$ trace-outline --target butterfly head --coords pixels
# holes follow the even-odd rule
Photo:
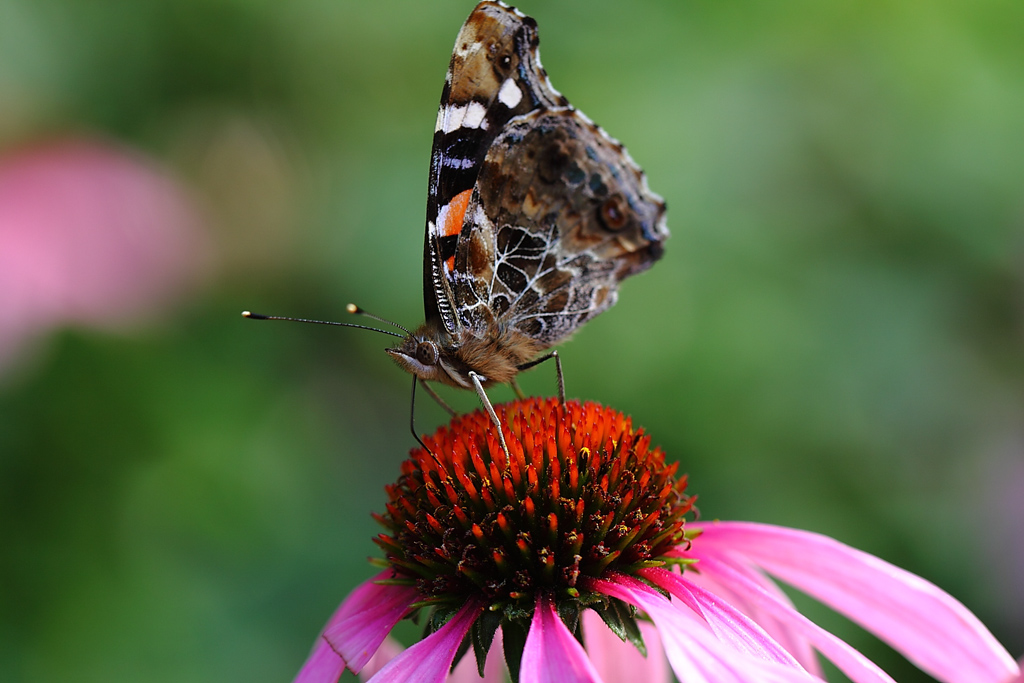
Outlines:
[[[440,331],[430,326],[425,325],[408,336],[398,346],[386,349],[388,353],[398,365],[408,372],[425,381],[436,381],[451,385],[467,387],[471,386],[465,372],[460,371],[451,354],[452,338],[446,331]]]

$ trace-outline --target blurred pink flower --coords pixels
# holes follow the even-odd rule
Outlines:
[[[207,270],[211,259],[209,243],[204,237],[197,212],[180,186],[138,153],[93,139],[76,138],[49,142],[0,156],[0,367],[12,359],[17,351],[55,326],[78,325],[107,329],[118,328],[150,315],[174,301]]]
[[[487,653],[487,667],[496,650],[505,649],[521,683],[646,683],[667,681],[666,659],[679,680],[689,683],[807,682],[824,680],[816,652],[824,656],[855,683],[892,683],[892,679],[868,658],[800,613],[768,575],[786,582],[860,624],[936,679],[948,683],[1010,683],[1021,675],[1017,664],[980,621],[957,600],[926,580],[821,534],[743,521],[699,523],[685,519],[693,506],[674,464],[619,412],[590,403],[529,399],[497,406],[509,451],[503,451],[487,413],[457,416],[403,463],[398,483],[387,487],[387,513],[377,516],[387,531],[376,538],[390,567],[356,588],[329,620],[295,683],[335,683],[345,668],[360,673],[373,663],[372,683],[449,683],[480,679],[467,654],[454,673],[448,673],[467,636],[477,654]],[[401,653],[385,639],[399,620],[434,607],[428,636]],[[646,658],[618,639],[635,634],[641,628],[648,651]],[[498,628],[506,641],[502,648],[489,643]],[[483,681],[498,681],[503,674],[488,668]]]

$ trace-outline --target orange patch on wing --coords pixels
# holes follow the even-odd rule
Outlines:
[[[472,193],[471,189],[462,192],[452,198],[448,205],[448,212],[445,218],[445,223],[441,227],[441,231],[444,236],[455,236],[460,234],[466,210]]]
[[[449,237],[458,235],[461,231],[468,204],[472,194],[472,189],[461,192],[448,203],[444,224],[440,226],[442,235]],[[455,267],[455,256],[453,255],[446,260],[447,268],[449,272],[453,271]]]

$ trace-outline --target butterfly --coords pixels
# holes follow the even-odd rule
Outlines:
[[[564,385],[556,352],[540,355],[617,301],[620,281],[647,269],[663,255],[663,243],[668,237],[664,201],[648,189],[645,175],[620,145],[554,89],[540,61],[536,21],[498,0],[485,0],[476,6],[458,33],[442,92],[431,152],[423,265],[425,322],[413,332],[350,305],[349,310],[401,328],[406,335],[378,330],[402,338],[401,344],[386,350],[398,365],[413,375],[435,400],[452,412],[427,382],[475,390],[495,424],[500,424],[484,390],[493,384],[510,383],[519,395],[516,374],[554,356],[559,367],[559,392],[564,401]],[[272,319],[246,312],[246,318]]]
[[[536,364],[541,353],[617,302],[619,282],[650,267],[662,254],[667,233],[664,200],[649,190],[645,175],[623,148],[553,88],[540,62],[536,21],[508,5],[489,0],[478,3],[458,33],[442,93],[431,151],[423,264],[425,323],[387,352],[400,366],[420,380],[476,390],[487,404],[483,389],[497,383],[514,383],[517,373]]]

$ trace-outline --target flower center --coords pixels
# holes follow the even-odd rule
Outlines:
[[[663,451],[650,447],[650,437],[632,427],[631,420],[620,412],[594,404],[534,398],[496,406],[511,457],[504,454],[492,421],[481,411],[458,417],[424,441],[430,450],[416,449],[402,466],[400,479],[388,488],[387,513],[375,517],[389,530],[375,539],[398,574],[414,581],[426,601],[460,603],[471,597],[481,598],[493,605],[518,603],[530,610],[538,590],[578,599],[580,577],[600,578],[608,570],[631,574],[642,568],[661,565],[663,554],[684,541],[684,519],[694,500],[685,494],[686,478],[675,478],[677,464],[666,466]]]

